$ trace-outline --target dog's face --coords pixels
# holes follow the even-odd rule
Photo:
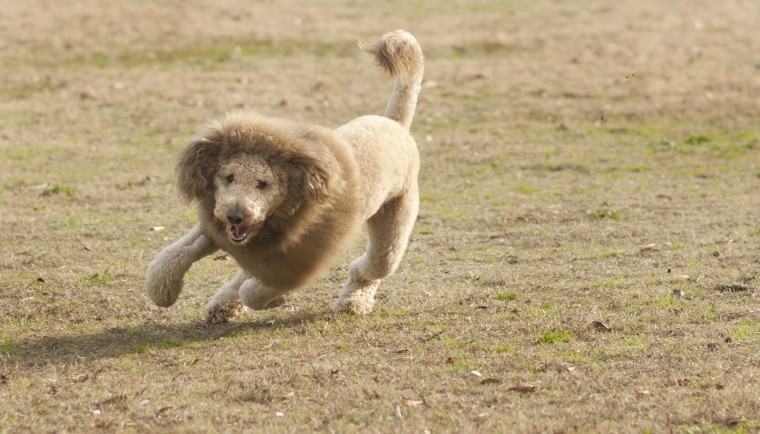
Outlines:
[[[260,229],[268,217],[272,215],[283,203],[287,197],[288,187],[288,177],[281,167],[269,164],[261,156],[244,153],[239,153],[220,164],[213,181],[214,185],[214,216],[225,225],[227,234],[233,243],[239,245],[245,245]]]
[[[285,230],[300,210],[308,210],[310,206],[329,200],[331,188],[342,188],[332,181],[339,170],[335,159],[319,144],[319,136],[311,130],[278,133],[275,129],[266,127],[265,119],[243,114],[231,114],[221,122],[215,122],[188,142],[180,152],[176,168],[179,189],[185,200],[198,202],[202,210],[202,218],[214,219],[210,227],[217,231],[223,231],[234,245],[244,246],[264,230]],[[267,131],[259,131],[258,126]]]

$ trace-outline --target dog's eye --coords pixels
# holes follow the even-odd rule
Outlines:
[[[262,180],[258,180],[257,183],[256,187],[259,189],[264,189],[268,186],[267,182]]]
[[[233,174],[230,174],[225,177],[226,182],[229,184],[233,183],[235,179]]]

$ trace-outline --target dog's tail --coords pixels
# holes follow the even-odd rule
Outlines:
[[[424,63],[423,54],[420,46],[412,34],[402,30],[386,33],[379,41],[372,43],[359,45],[362,49],[374,56],[375,63],[379,66],[395,80],[394,88],[386,108],[384,116],[396,121],[408,130],[411,125],[415,110],[423,76]]]

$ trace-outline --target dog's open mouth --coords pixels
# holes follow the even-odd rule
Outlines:
[[[240,243],[244,242],[250,233],[251,233],[252,225],[244,225],[231,225],[229,231],[231,240],[236,243]]]

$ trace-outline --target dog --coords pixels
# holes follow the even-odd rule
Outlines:
[[[419,209],[418,177],[420,158],[415,141],[409,132],[421,87],[424,60],[420,45],[410,33],[398,30],[385,34],[378,42],[360,45],[395,82],[383,116],[369,115],[359,117],[335,129],[331,129],[248,112],[231,112],[218,121],[212,121],[180,150],[176,167],[178,189],[184,199],[197,205],[199,221],[186,235],[160,252],[148,265],[145,281],[146,294],[157,306],[170,307],[182,291],[184,275],[193,263],[221,248],[234,258],[240,267],[236,275],[216,292],[204,310],[208,324],[226,323],[239,315],[247,307],[258,311],[282,305],[286,293],[309,284],[330,265],[338,254],[366,223],[369,241],[365,253],[351,263],[348,276],[333,309],[363,315],[371,313],[378,284],[397,269],[407,246]]]

